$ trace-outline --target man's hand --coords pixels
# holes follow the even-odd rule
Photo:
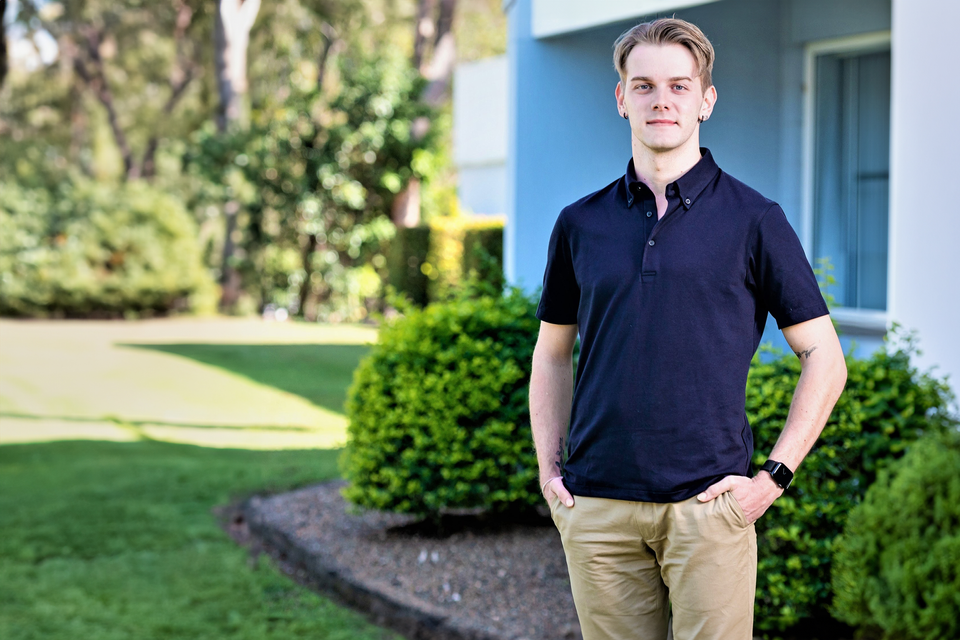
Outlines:
[[[741,507],[746,517],[748,524],[752,524],[761,517],[777,498],[784,492],[774,481],[771,475],[767,471],[762,471],[752,479],[742,476],[727,476],[709,487],[697,497],[700,502],[709,502],[724,493],[730,491]]]
[[[569,508],[574,506],[574,498],[563,485],[562,478],[556,477],[547,482],[544,488],[544,496],[549,504],[551,494],[556,495],[562,504]]]

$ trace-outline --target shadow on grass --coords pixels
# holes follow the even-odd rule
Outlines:
[[[184,357],[229,371],[259,383],[271,386],[300,396],[316,405],[338,413],[343,413],[347,389],[352,381],[353,372],[370,347],[365,345],[333,345],[299,344],[265,345],[235,344],[128,344],[117,346],[151,350]]]
[[[286,425],[282,426],[264,425],[228,425],[188,423],[149,419],[145,420],[122,418],[112,416],[96,417],[89,417],[58,415],[47,415],[0,411],[0,418],[12,418],[37,421],[52,420],[67,422],[75,422],[81,424],[91,424],[108,423],[123,427],[124,426],[134,427],[157,426],[197,429],[234,430],[232,431],[265,430],[308,433],[314,430],[309,427]]]

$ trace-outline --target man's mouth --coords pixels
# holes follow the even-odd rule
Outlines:
[[[647,121],[648,124],[657,125],[671,125],[675,124],[675,121],[669,120],[660,119],[651,120]]]

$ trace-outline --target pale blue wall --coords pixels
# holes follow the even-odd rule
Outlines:
[[[620,33],[642,19],[541,40],[530,36],[530,0],[516,0],[509,9],[510,119],[507,213],[509,217],[504,249],[509,280],[533,291],[541,282],[550,230],[562,207],[617,178],[623,172],[630,153],[628,124],[617,116],[613,93],[618,78],[612,66],[612,44]],[[720,96],[714,114],[701,131],[702,144],[711,149],[721,168],[781,203],[794,227],[799,229],[802,185],[803,46],[810,41],[889,29],[891,18],[890,0],[726,0],[680,11],[675,15],[698,24],[712,41],[718,54],[713,77]],[[858,340],[865,351],[872,349],[878,341],[862,337]],[[766,336],[775,340],[775,330]]]

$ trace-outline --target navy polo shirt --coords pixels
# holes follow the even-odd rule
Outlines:
[[[552,232],[537,318],[549,323],[579,326],[580,348],[564,476],[565,485],[576,495],[651,502],[677,502],[691,497],[728,474],[748,475],[754,440],[745,413],[745,390],[749,364],[759,344],[769,311],[782,329],[829,313],[799,241],[779,205],[720,170],[707,149],[701,149],[701,161],[667,188],[668,212],[658,220],[654,194],[636,178],[631,159],[624,177],[563,209]]]

